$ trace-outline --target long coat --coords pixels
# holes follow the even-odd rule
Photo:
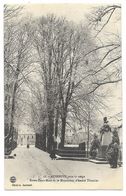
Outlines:
[[[110,126],[106,123],[104,123],[104,124],[101,128],[100,132],[101,136],[100,141],[102,146],[104,145],[108,145],[107,146],[111,143],[112,139],[112,135]]]

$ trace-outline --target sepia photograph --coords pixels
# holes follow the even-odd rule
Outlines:
[[[4,186],[5,190],[42,190],[63,189],[67,190],[71,189],[76,190],[123,190],[123,142],[122,87],[122,50],[121,13],[122,5],[115,3],[111,4],[65,3],[41,3],[37,4],[29,3],[25,4],[4,4],[3,10],[4,34]]]

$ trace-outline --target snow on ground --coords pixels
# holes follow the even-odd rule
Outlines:
[[[83,178],[93,180],[98,180],[99,184],[103,184],[107,183],[109,185],[114,183],[116,186],[116,188],[120,187],[122,183],[122,167],[115,169],[110,168],[108,164],[96,164],[89,162],[80,161],[64,160],[51,160],[48,153],[42,151],[34,147],[32,147],[28,149],[25,147],[18,147],[11,153],[13,154],[11,155],[16,154],[16,155],[15,159],[5,159],[5,187],[7,188],[10,183],[10,177],[15,175],[16,179],[16,183],[28,183],[30,179],[43,179],[43,176],[61,175],[74,176],[83,176]],[[97,186],[99,187],[98,183]]]

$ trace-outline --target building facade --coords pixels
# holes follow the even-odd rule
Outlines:
[[[19,133],[18,135],[18,139],[17,144],[19,146],[23,146],[21,147],[25,146],[30,145],[32,146],[35,146],[35,133],[29,133],[27,134],[23,133]]]

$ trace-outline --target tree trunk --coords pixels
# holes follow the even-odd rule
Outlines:
[[[9,135],[9,129],[10,125],[9,122],[9,118],[10,110],[9,112],[10,104],[10,93],[9,78],[10,75],[9,66],[7,65],[6,64],[5,62],[5,66],[7,66],[7,71],[6,70],[6,73],[4,69],[5,79],[6,83],[5,81],[4,91],[5,95],[4,104],[4,120],[5,130],[4,128],[5,132],[4,133],[6,134],[4,135],[5,137]]]
[[[61,136],[61,147],[64,147],[65,138],[65,134],[66,122],[66,114],[62,119],[62,123]]]
[[[55,137],[57,137],[58,132],[58,128],[59,116],[59,106],[56,111],[55,126]]]
[[[88,118],[87,131],[87,137],[88,135],[87,140],[87,157],[89,157],[89,150],[90,136],[90,110],[88,113]]]
[[[53,142],[52,140],[54,131],[54,118],[52,112],[49,116],[49,120],[48,118],[49,122],[49,123],[47,135],[47,150],[50,154],[52,148]]]
[[[6,151],[5,149],[5,154],[9,152],[9,155],[12,151],[12,147],[13,137],[14,124],[14,120],[15,106],[16,91],[17,89],[17,82],[15,82],[13,90],[12,99],[11,114],[10,119],[11,117],[10,122],[10,126],[5,124],[5,131],[8,132],[6,136],[5,134],[5,145]],[[7,129],[9,130],[6,130]]]
[[[14,120],[15,106],[16,90],[17,90],[17,82],[15,82],[14,87],[12,98],[12,104],[11,111],[11,115],[10,128],[9,135],[12,136],[13,134]]]

